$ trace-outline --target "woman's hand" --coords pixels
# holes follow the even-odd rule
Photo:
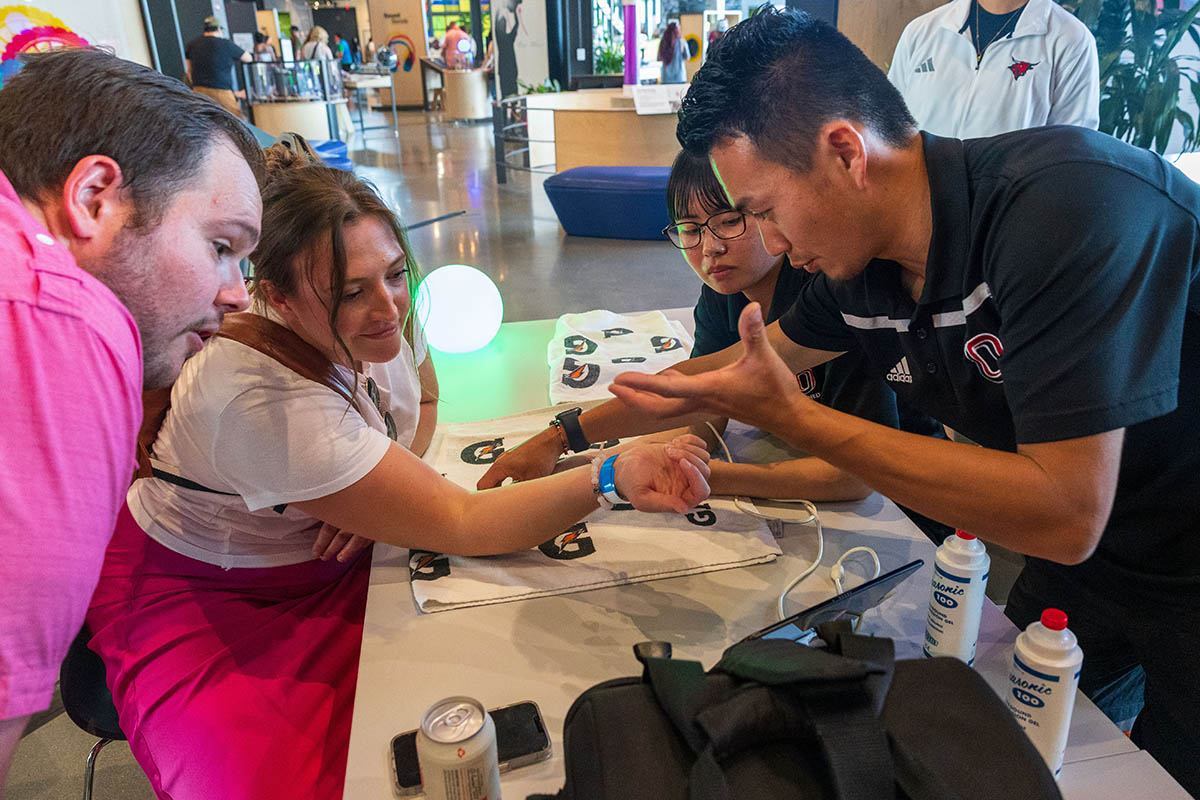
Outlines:
[[[312,549],[313,557],[326,561],[336,556],[336,561],[345,562],[349,560],[360,551],[372,543],[372,540],[344,531],[325,522],[321,528]]]
[[[635,444],[621,454],[614,464],[614,480],[618,493],[640,511],[653,512],[671,511],[683,513],[709,497],[709,454],[700,438],[690,434],[677,437],[668,443]]]
[[[804,403],[808,398],[800,390],[795,376],[767,340],[760,304],[752,303],[741,313],[739,331],[745,352],[737,361],[723,368],[694,375],[683,375],[671,369],[655,375],[628,372],[617,375],[610,391],[632,408],[661,417],[671,417],[698,412],[715,413],[777,433],[796,417],[795,403]]]
[[[562,453],[560,441],[553,430],[547,429],[513,448],[502,453],[477,483],[477,489],[482,490],[499,486],[504,480],[511,478],[515,481],[523,481],[543,477],[552,473]]]

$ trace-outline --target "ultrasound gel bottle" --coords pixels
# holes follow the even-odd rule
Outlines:
[[[958,529],[954,536],[946,539],[936,552],[923,650],[925,657],[944,656],[956,657],[970,665],[974,659],[990,562],[983,543],[970,534]]]
[[[1033,622],[1017,637],[1005,700],[1010,710],[1057,778],[1061,769],[1083,656],[1075,636],[1067,627],[1067,615],[1061,610],[1050,608],[1043,611],[1040,622]]]

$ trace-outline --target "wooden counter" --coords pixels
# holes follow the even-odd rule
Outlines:
[[[557,172],[580,166],[669,166],[680,148],[675,137],[676,119],[674,114],[636,115],[632,97],[625,97],[622,89],[595,89],[559,93],[531,94],[526,97],[529,138],[536,140],[552,140],[554,144],[530,142],[530,165],[536,168],[554,164]]]
[[[336,138],[336,122],[331,122],[331,108],[347,103],[344,98],[329,102],[321,101],[270,102],[253,104],[252,108],[254,124],[274,136],[278,136],[286,132],[298,133],[308,139],[321,140]]]
[[[452,120],[470,120],[490,119],[492,114],[485,71],[481,69],[463,70],[452,70],[448,69],[441,72],[444,83],[443,94],[444,114]]]

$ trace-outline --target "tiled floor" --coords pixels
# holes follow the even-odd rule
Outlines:
[[[401,171],[396,171],[397,158],[388,132],[372,132],[371,149],[351,154],[364,166],[358,172],[373,181],[408,225],[464,210],[465,214],[413,230],[410,241],[425,271],[447,263],[465,263],[487,272],[498,284],[505,302],[505,321],[537,319],[601,307],[620,312],[690,305],[699,293],[700,283],[675,249],[664,243],[569,237],[562,232],[541,185],[544,175],[510,171],[507,184],[496,184],[490,125],[454,126],[430,123],[424,114],[412,112],[401,114]]]
[[[511,171],[507,185],[496,184],[490,125],[456,127],[419,112],[401,112],[399,157],[390,131],[372,131],[366,144],[358,137],[352,144],[352,157],[407,225],[463,210],[467,213],[413,230],[410,241],[424,270],[450,263],[466,263],[489,273],[501,288],[507,321],[538,319],[597,308],[626,312],[691,305],[701,285],[674,248],[662,243],[565,237],[540,186],[544,176]],[[94,741],[61,714],[22,739],[6,786],[9,800],[36,800],[79,796],[85,759]],[[95,786],[96,800],[152,800],[150,787],[123,742],[108,745],[100,757]],[[1013,559],[995,556],[989,595],[1001,601],[1017,568]]]

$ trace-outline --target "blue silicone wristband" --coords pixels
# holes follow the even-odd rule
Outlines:
[[[614,475],[615,471],[614,464],[619,455],[613,455],[604,461],[599,469],[598,478],[598,484],[602,495],[610,502],[615,504],[620,503],[624,503],[625,499],[620,496],[615,487],[615,479]]]

